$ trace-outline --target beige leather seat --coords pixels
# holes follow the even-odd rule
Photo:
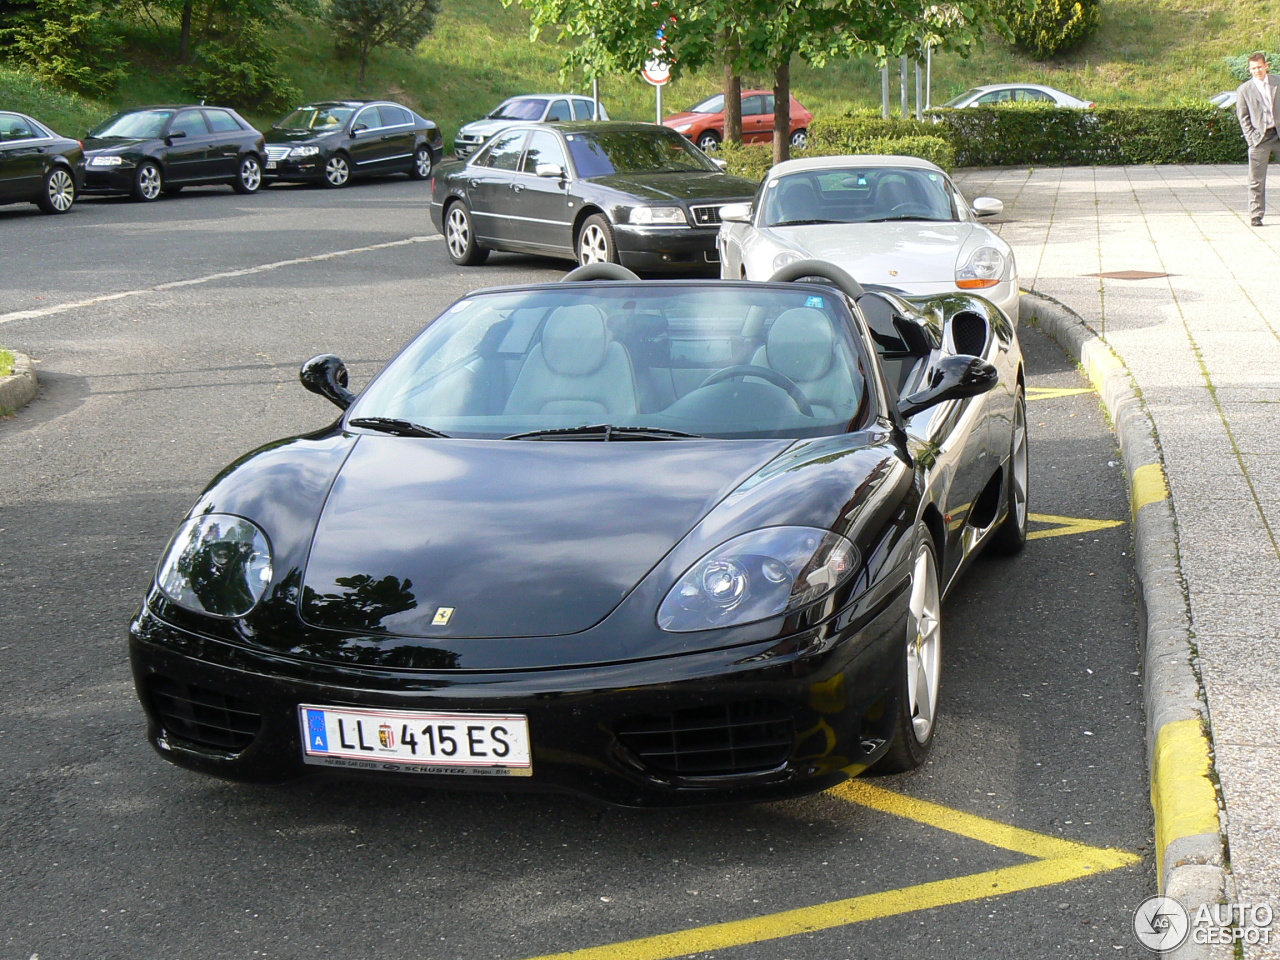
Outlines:
[[[864,388],[862,376],[845,361],[828,318],[822,311],[809,307],[791,308],[779,315],[770,328],[764,345],[757,350],[751,362],[782,374],[797,384],[813,408],[815,419],[852,420],[860,403]]]
[[[625,348],[609,339],[604,313],[592,303],[556,308],[545,323],[541,340],[533,348],[522,367],[505,406],[505,413],[516,415],[580,416],[607,421],[634,416],[637,410],[637,394],[633,370]]]

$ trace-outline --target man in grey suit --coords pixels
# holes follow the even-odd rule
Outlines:
[[[1273,154],[1280,160],[1280,140],[1277,136],[1276,119],[1280,109],[1280,81],[1268,75],[1268,66],[1265,53],[1255,52],[1248,57],[1248,67],[1251,77],[1237,89],[1237,113],[1242,132],[1249,146],[1249,185],[1251,225],[1257,227],[1262,225],[1265,208],[1265,184],[1268,164]]]

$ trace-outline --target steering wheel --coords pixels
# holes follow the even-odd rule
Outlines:
[[[766,367],[750,364],[741,364],[724,368],[713,373],[701,383],[699,389],[728,380],[743,378],[750,376],[762,379],[782,389],[790,396],[804,416],[811,418],[815,416],[811,404],[798,385],[785,375]]]

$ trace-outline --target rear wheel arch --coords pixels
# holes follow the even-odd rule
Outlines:
[[[927,527],[932,537],[940,571],[945,569],[945,522],[939,509],[935,503],[928,503],[921,514],[921,519]]]

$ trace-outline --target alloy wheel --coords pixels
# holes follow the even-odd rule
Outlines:
[[[138,191],[145,200],[151,201],[156,199],[160,196],[162,189],[162,176],[158,167],[153,163],[146,163],[138,173]]]
[[[330,185],[336,187],[344,186],[348,182],[350,175],[350,169],[346,158],[341,155],[335,155],[329,159],[325,166],[325,178]]]
[[[1028,488],[1029,465],[1025,403],[1020,398],[1015,407],[1011,461],[1010,509],[1014,512],[1017,528],[1025,530],[1027,522]]]
[[[262,178],[261,166],[255,157],[246,157],[241,163],[239,176],[241,185],[248,192],[254,192],[260,187]]]
[[[466,256],[470,243],[470,225],[469,218],[464,210],[456,204],[449,212],[446,225],[446,242],[449,250],[454,259],[461,259]]]
[[[75,189],[74,182],[70,174],[64,170],[59,169],[54,171],[49,175],[47,183],[47,193],[50,204],[57,212],[62,213],[70,209],[74,202],[75,196]]]
[[[920,543],[916,549],[912,575],[907,640],[907,696],[912,728],[918,743],[928,743],[935,722],[941,667],[940,593],[936,563],[927,543]]]
[[[430,177],[432,170],[432,163],[430,151],[425,148],[421,148],[415,155],[415,169],[419,179],[426,179]]]
[[[609,261],[609,241],[602,228],[598,224],[590,223],[583,229],[579,242],[579,262],[584,265],[593,263]]]

